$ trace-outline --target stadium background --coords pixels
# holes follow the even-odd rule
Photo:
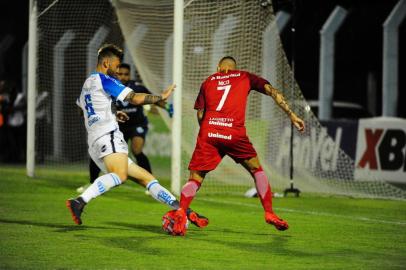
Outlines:
[[[340,5],[348,9],[350,13],[337,34],[336,40],[337,44],[335,74],[335,100],[356,102],[367,109],[367,72],[373,72],[376,76],[378,89],[381,89],[382,73],[382,23],[398,1],[394,0],[359,0],[333,1],[314,0],[310,1],[296,0],[296,30],[297,40],[292,49],[292,40],[290,31],[283,31],[282,40],[289,61],[294,54],[296,61],[295,77],[299,84],[306,99],[317,99],[318,95],[319,37],[319,31],[325,21],[336,5]],[[0,18],[1,25],[0,36],[3,37],[9,34],[15,37],[14,43],[3,59],[0,77],[14,80],[21,84],[21,53],[24,45],[28,39],[28,1],[22,1],[18,6],[12,1],[2,1],[0,5],[3,14]],[[405,91],[400,91],[406,87],[406,76],[399,76],[399,83],[399,117],[406,117],[406,107],[400,104],[405,98]],[[293,1],[287,0],[276,0],[272,2],[276,11],[285,10],[292,13]],[[403,21],[399,29],[399,48],[404,48],[406,44],[406,25]],[[406,66],[406,53],[400,49],[399,74],[405,74]],[[377,91],[377,116],[381,111],[381,91]],[[45,3],[53,1],[39,1]],[[83,1],[88,2],[90,6],[92,1]]]
[[[128,13],[132,6],[116,0],[116,12],[108,1],[77,1],[45,1],[38,1],[38,9],[42,12],[38,21],[38,46],[37,91],[47,97],[41,109],[42,117],[37,116],[35,150],[35,164],[53,166],[70,164],[83,166],[87,157],[85,134],[82,124],[72,105],[75,101],[84,77],[94,66],[94,60],[87,48],[98,31],[107,32],[100,42],[113,42],[123,46],[123,34],[127,36],[128,44],[133,44],[133,30],[144,25],[143,20],[153,29],[143,40],[139,49],[127,48],[144,77],[145,84],[154,92],[170,81],[162,71],[163,59],[163,45],[166,41],[160,37],[169,37],[172,32],[170,11],[162,16],[166,26],[160,25],[153,10],[135,15],[136,9]],[[318,55],[318,43],[319,30],[335,5],[331,2],[325,3],[293,1],[263,1],[237,2],[222,2],[217,12],[224,15],[228,9],[253,25],[241,24],[228,41],[232,45],[227,49],[240,59],[241,66],[271,78],[272,83],[283,92],[298,114],[303,116],[308,123],[304,144],[312,142],[313,127],[319,139],[325,135],[316,117],[306,109],[307,101],[317,99]],[[363,116],[380,116],[382,52],[381,42],[374,42],[375,38],[382,39],[380,20],[384,20],[393,7],[380,8],[381,2],[360,6],[362,2],[337,1],[337,3],[348,10],[349,14],[337,35],[335,61],[334,100],[355,103],[363,110]],[[263,157],[266,170],[274,175],[274,185],[279,188],[286,186],[290,164],[286,145],[291,145],[285,119],[271,102],[257,95],[252,95],[247,116],[248,131],[256,143],[259,154]],[[305,174],[309,181],[316,179],[346,180],[354,179],[355,158],[362,149],[355,153],[353,141],[362,136],[363,130],[354,136],[344,136],[343,144],[338,143],[343,150],[338,153],[338,166],[323,166],[322,160],[335,157],[320,156],[320,152],[300,149],[294,173],[300,177]],[[206,67],[213,65],[203,58],[219,49],[209,43],[212,37],[206,34],[198,36],[200,29],[187,36],[184,42],[188,46],[188,51],[198,49],[195,42],[203,42],[206,51],[200,55],[195,52],[184,57],[186,90],[182,95],[184,104],[192,103],[201,78],[207,75]],[[266,69],[260,62],[261,51],[269,45],[248,42],[252,37],[261,41],[265,26],[272,21],[272,14],[282,10],[292,13],[292,20],[282,33],[281,43],[277,33],[272,33],[272,39],[277,40],[278,52],[275,57],[262,57],[276,59],[276,66]],[[180,178],[186,179],[186,165],[194,143],[195,120],[183,117],[184,125],[182,137],[182,147],[187,148],[182,158],[184,175]],[[232,173],[227,166],[217,178],[232,183],[239,179],[245,183],[251,183],[247,176],[243,177],[237,172]],[[333,127],[326,123],[330,137],[326,139],[325,144],[336,145],[338,127],[333,119]],[[193,15],[208,2],[196,2],[188,7],[187,20],[193,20]],[[213,33],[222,20],[210,15],[201,19],[210,21],[206,28]],[[400,105],[403,95],[401,90],[404,78],[400,76],[397,116],[402,117],[404,106]],[[252,15],[246,15],[242,6],[263,16],[262,20],[252,20]],[[146,153],[157,152],[157,144],[147,144]],[[326,192],[319,183],[307,191]],[[290,62],[294,59],[294,81],[285,54]],[[400,49],[400,60],[399,74],[403,73],[403,55]],[[356,121],[352,126],[347,133],[352,134],[359,128]],[[9,76],[7,69],[3,68],[5,78],[14,78],[19,71]],[[373,191],[374,196],[391,197],[393,192],[377,194]],[[185,117],[192,113],[184,105],[182,109]],[[284,138],[279,146],[272,138],[280,137]],[[172,7],[171,2],[161,1],[168,10]],[[372,79],[376,94],[369,93]],[[315,162],[309,170],[309,154]],[[264,75],[264,70],[274,70],[276,76],[268,73]],[[7,67],[11,55],[4,54]],[[243,40],[242,49],[238,49],[238,39]],[[160,140],[160,136],[151,140],[161,142],[170,139]],[[403,28],[401,24],[399,36],[403,37]],[[199,22],[199,16],[196,22],[191,22],[194,28]],[[293,144],[300,141],[300,137],[295,137]],[[396,158],[403,162],[404,154]],[[314,185],[308,182],[302,189]],[[333,194],[343,194],[333,188]],[[169,153],[167,142],[164,153]],[[371,180],[382,180],[379,175]],[[353,188],[346,188],[345,195]],[[24,82],[24,74],[18,81]],[[387,153],[392,154],[390,144]],[[277,164],[276,170],[270,168]],[[400,48],[404,42],[401,38]],[[371,99],[374,103],[370,109]],[[150,132],[150,136],[158,135]],[[147,148],[155,145],[155,149]],[[52,51],[59,46],[58,51]]]
[[[298,198],[274,198],[274,207],[292,226],[284,235],[272,230],[263,221],[261,208],[257,198],[249,199],[228,194],[216,195],[199,194],[193,205],[211,219],[211,225],[204,231],[191,227],[185,239],[173,239],[162,233],[160,226],[160,218],[167,209],[144,195],[144,190],[132,183],[128,183],[92,203],[85,214],[85,226],[79,227],[73,225],[63,204],[66,199],[74,195],[74,189],[88,181],[87,171],[73,167],[66,170],[58,166],[39,167],[40,177],[26,178],[24,165],[0,165],[0,269],[218,269],[219,265],[232,269],[282,268],[291,269],[403,269],[406,264],[406,241],[404,231],[406,224],[406,205],[404,200],[380,200],[354,198],[350,196],[329,196],[304,193]],[[367,87],[366,78],[368,71],[376,74],[378,94],[380,95],[382,71],[382,23],[398,1],[301,1],[296,3],[296,38],[292,47],[292,37],[288,26],[282,35],[282,42],[289,59],[295,58],[295,76],[306,98],[317,99],[319,54],[319,30],[337,3],[351,11],[337,36],[335,78],[335,100],[355,101],[367,108],[366,91]],[[3,0],[0,4],[4,15],[0,17],[2,37],[8,33],[16,37],[10,49],[3,57],[2,77],[21,82],[21,50],[27,39],[28,3],[16,3]],[[402,91],[405,85],[405,52],[405,22],[400,27],[400,49],[399,117],[405,117],[405,109],[401,103],[404,98]],[[72,56],[85,57],[83,52],[75,50],[75,45],[68,49],[67,65],[76,67],[82,77],[86,67],[82,61],[78,64]],[[170,160],[154,156],[151,164],[162,164],[163,170],[158,169],[157,174],[164,185],[169,186],[168,168]],[[79,118],[71,118],[68,124],[73,129],[64,131],[85,134]],[[293,12],[292,1],[273,1],[274,9]],[[89,16],[94,1],[69,1],[83,4],[82,16]],[[167,132],[160,118],[152,115],[152,121],[159,132]],[[52,87],[46,75],[50,63],[41,62],[43,80]],[[85,141],[70,141],[71,147],[86,150]],[[52,20],[63,20],[69,25],[69,11],[61,17],[54,16]],[[91,33],[95,31],[96,26],[84,25],[80,30]],[[74,149],[66,148],[62,152],[75,158]],[[65,100],[73,105],[76,96],[68,94]],[[377,110],[380,115],[380,97],[376,96]],[[43,8],[54,1],[40,1]],[[71,87],[80,89],[80,82],[75,82]],[[40,148],[51,152],[51,148],[44,145]],[[66,106],[65,110],[70,113],[72,106]],[[39,134],[45,145],[47,138]]]

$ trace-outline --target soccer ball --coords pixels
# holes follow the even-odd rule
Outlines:
[[[169,234],[173,235],[174,234],[173,231],[174,219],[173,217],[176,211],[177,210],[173,210],[168,212],[162,217],[162,229]],[[185,231],[185,233],[188,228],[189,222],[190,221],[186,220],[184,231]]]

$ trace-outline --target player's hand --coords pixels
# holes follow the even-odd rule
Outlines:
[[[296,115],[297,114],[292,113],[290,117],[293,124],[297,129],[299,132],[303,133],[305,129],[305,124],[303,120]]]
[[[116,114],[116,118],[118,122],[123,123],[127,121],[128,119],[129,121],[129,117],[125,112],[121,111],[117,111]]]
[[[162,100],[166,101],[170,96],[176,87],[176,86],[177,85],[173,84],[169,86],[162,92],[161,97],[162,95]]]

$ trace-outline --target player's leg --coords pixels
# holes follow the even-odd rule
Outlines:
[[[266,222],[272,224],[279,230],[284,230],[288,229],[288,223],[280,218],[273,212],[272,203],[272,196],[271,187],[268,180],[267,176],[263,170],[261,165],[257,156],[250,158],[245,160],[241,162],[242,166],[251,174],[254,180],[257,191],[262,205],[265,211],[265,218]]]
[[[189,166],[190,175],[187,183],[183,187],[181,192],[180,207],[182,209],[188,209],[190,205],[201,185],[207,173],[215,169],[221,161],[224,155],[217,147],[213,145],[215,142],[209,140],[204,136],[200,137],[199,134],[196,144]],[[206,132],[201,132],[202,134],[206,134]]]
[[[80,187],[75,190],[79,193],[83,193],[98,177],[100,172],[100,169],[94,161],[90,158],[89,161],[89,170],[90,184],[87,184]]]
[[[199,214],[191,209],[190,206],[191,203],[204,180],[207,171],[201,171],[191,170],[190,173],[189,180],[184,186],[181,191],[180,208],[186,209],[186,214],[189,220],[193,224],[198,227],[202,228],[207,226],[209,222],[208,218]]]
[[[100,169],[108,173],[99,177],[77,198],[66,201],[67,206],[71,212],[74,222],[79,225],[82,223],[81,218],[81,214],[85,205],[93,199],[103,194],[112,188],[121,184],[127,179],[128,163],[128,156],[127,154],[128,150],[127,145],[124,141],[121,132],[114,132],[114,131],[109,134],[102,137],[92,144],[92,147],[88,149],[90,155]]]
[[[177,211],[170,211],[163,216],[163,229],[173,235],[185,235],[186,231],[187,217],[187,210],[195,196],[201,185],[207,172],[214,170],[221,161],[224,154],[220,153],[218,149],[212,143],[207,137],[207,132],[200,130],[196,145],[189,166],[190,176],[188,182],[183,187],[181,192],[180,207]],[[189,221],[195,219],[199,227],[205,227],[208,223],[208,219],[204,217],[189,214]]]
[[[190,174],[188,182],[183,186],[181,193],[180,204],[180,208],[184,209],[188,209],[198,190],[199,190],[207,172],[200,171],[194,170],[190,170]]]
[[[137,183],[146,188],[149,193],[153,198],[159,202],[166,204],[170,207],[175,210],[179,209],[180,203],[172,193],[160,184],[158,180],[151,174],[143,168],[133,163],[131,159],[128,159],[128,173],[129,179]],[[186,213],[189,220],[196,226],[200,227],[204,227],[208,225],[208,219],[189,208],[187,208]]]
[[[288,228],[287,222],[282,220],[275,215],[272,208],[272,194],[270,185],[268,179],[259,162],[256,151],[246,134],[245,128],[243,129],[237,130],[233,137],[233,140],[229,143],[224,151],[237,162],[242,164],[242,165],[253,177],[259,198],[265,211],[265,219],[267,223],[271,223],[279,230],[284,230]]]
[[[131,159],[128,159],[128,175],[131,180],[145,187],[148,191],[151,196],[156,200],[169,206],[174,209],[179,209],[179,203],[175,196],[172,193],[162,186],[161,186],[159,182],[153,175],[143,168],[132,162]]]
[[[75,199],[71,199],[66,202],[67,206],[70,210],[73,218],[76,224],[80,225],[82,223],[81,218],[81,214],[86,204],[90,202],[93,199],[103,194],[112,188],[121,184],[127,179],[127,162],[128,156],[124,153],[112,153],[102,158],[105,168],[108,173],[101,176],[96,179],[80,196]]]
[[[252,157],[252,158],[242,161],[241,164],[251,175],[254,179],[255,185],[260,199],[264,209],[267,212],[273,212],[272,205],[272,194],[270,185],[257,157]]]
[[[196,215],[196,213],[188,213],[190,205],[201,185],[207,173],[215,169],[221,161],[224,155],[217,147],[215,140],[208,139],[207,132],[201,130],[189,165],[190,176],[188,182],[182,187],[180,202],[180,208],[176,211],[174,219],[175,220],[172,235],[183,235],[187,232],[184,225],[185,216],[187,215],[190,221],[199,227],[204,227],[208,225],[208,219],[202,216]]]
[[[80,197],[87,203],[91,200],[103,194],[112,188],[121,184],[127,180],[128,163],[127,162],[128,158],[127,154],[123,153],[113,153],[103,157],[103,162],[107,172],[108,173],[97,178],[94,182]]]
[[[87,203],[88,203],[93,199],[103,194],[112,188],[119,185],[126,180],[127,168],[127,162],[128,156],[124,153],[113,153],[103,157],[102,162],[103,160],[107,173],[99,177],[78,197],[74,199],[70,199],[65,203],[71,212],[74,222],[79,225],[82,224],[81,215],[82,212]]]
[[[199,171],[191,170],[189,180],[183,187],[181,192],[180,207],[179,209],[170,211],[166,213],[163,217],[163,230],[173,235],[178,235],[182,236],[186,234],[187,226],[187,221],[188,219],[194,224],[199,227],[204,227],[208,225],[208,219],[190,210],[189,206],[194,198],[202,183],[204,179],[205,173]]]
[[[190,205],[201,185],[206,175],[209,171],[214,170],[221,161],[224,155],[205,137],[198,137],[195,149],[189,164],[190,176],[188,182],[182,187],[180,202],[180,208],[173,214],[174,224],[171,233],[174,235],[184,235],[186,232],[186,226],[185,228],[187,211]],[[209,220],[203,217],[202,222],[207,222],[201,227],[207,226]],[[207,134],[202,132],[199,134]]]
[[[101,176],[97,178],[94,182],[81,196],[86,203],[95,198],[103,194],[112,188],[121,184],[126,181],[127,177],[128,165],[128,158],[127,154],[123,153],[112,153],[102,158],[107,174]]]
[[[147,156],[143,153],[143,149],[145,142],[145,141],[144,137],[140,136],[135,136],[131,138],[131,149],[133,154],[136,159],[138,165],[148,171],[148,172],[152,173],[150,162]]]

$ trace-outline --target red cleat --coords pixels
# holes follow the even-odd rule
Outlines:
[[[162,229],[169,234],[171,234],[173,233],[174,215],[176,211],[177,210],[170,210],[172,211],[168,211],[162,218]]]
[[[174,235],[184,236],[186,234],[188,223],[188,221],[186,213],[182,208],[179,208],[174,214],[173,234]]]
[[[265,212],[265,221],[269,224],[270,224],[274,225],[277,230],[283,231],[288,229],[289,227],[288,223],[285,221],[279,218],[276,214],[268,212]]]
[[[187,217],[190,222],[196,226],[200,228],[204,228],[205,227],[209,224],[209,220],[207,217],[200,215],[196,212],[189,208],[187,212]]]
[[[186,231],[188,227],[188,220],[186,216],[186,213],[181,209],[177,210],[172,210],[168,212],[163,216],[162,221],[162,229],[169,234],[171,234],[175,236],[178,235],[182,236],[186,234]]]

